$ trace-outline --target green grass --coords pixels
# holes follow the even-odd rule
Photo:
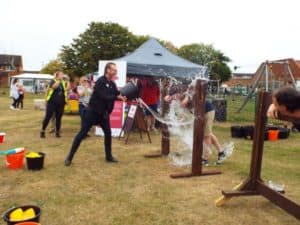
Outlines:
[[[224,174],[218,176],[196,177],[188,179],[171,180],[169,174],[188,171],[188,168],[179,168],[171,165],[167,158],[152,159],[145,159],[142,154],[158,151],[160,147],[161,134],[152,134],[153,143],[149,144],[146,139],[141,141],[138,134],[133,133],[127,146],[123,141],[113,140],[113,152],[121,162],[115,165],[104,163],[103,138],[91,137],[83,142],[74,160],[74,164],[69,168],[63,167],[63,161],[70,147],[73,138],[79,128],[79,116],[67,115],[63,117],[62,139],[58,139],[47,133],[47,137],[44,141],[39,138],[39,132],[44,112],[33,110],[33,98],[43,98],[43,95],[34,95],[26,94],[25,103],[25,110],[16,112],[8,110],[10,100],[7,95],[0,95],[0,131],[7,132],[7,141],[0,145],[0,149],[7,149],[24,145],[28,151],[41,151],[46,153],[45,169],[38,172],[31,172],[24,169],[16,171],[8,170],[5,166],[5,157],[0,157],[0,213],[15,205],[30,204],[39,205],[43,210],[41,225],[98,225],[102,224],[123,225],[132,224],[155,225],[177,224],[188,225],[200,224],[213,225],[217,224],[228,225],[234,224],[257,225],[295,225],[300,224],[297,220],[262,197],[249,197],[232,199],[224,207],[216,208],[213,201],[220,196],[222,189],[230,189],[244,180],[248,176],[252,144],[251,140],[234,139],[235,150],[231,158],[226,161],[220,168]],[[299,134],[292,134],[289,139],[276,142],[265,142],[264,162],[262,171],[263,179],[285,184],[286,195],[295,201],[300,202],[300,149]],[[228,101],[228,122],[216,123],[214,131],[222,143],[230,141],[230,126],[234,124],[253,123],[254,113],[254,102],[249,103],[241,114],[236,114],[235,111],[241,103],[241,98],[234,101]],[[171,150],[176,150],[176,137],[171,137]],[[211,159],[217,157],[212,154]]]

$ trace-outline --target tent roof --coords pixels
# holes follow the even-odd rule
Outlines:
[[[45,74],[38,74],[28,73],[24,73],[19,75],[13,76],[12,77],[12,78],[27,79],[46,79],[48,80],[53,79],[53,75]]]
[[[151,38],[143,44],[132,53],[123,57],[115,60],[120,61],[127,61],[127,74],[138,75],[163,76],[188,77],[190,77],[205,73],[206,67],[193,63],[174,54],[160,44],[156,39]]]

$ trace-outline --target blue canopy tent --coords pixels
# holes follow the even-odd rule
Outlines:
[[[137,76],[150,76],[167,77],[169,76],[179,78],[207,77],[207,67],[193,63],[174,54],[164,47],[154,38],[151,38],[143,44],[133,52],[121,58],[115,59],[115,61],[127,61],[127,74]]]

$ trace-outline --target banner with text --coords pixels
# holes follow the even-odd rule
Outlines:
[[[116,101],[112,112],[110,115],[110,122],[112,134],[113,137],[118,137],[121,131],[124,121],[124,119],[125,103],[124,103],[120,101]],[[99,63],[99,74],[101,77],[104,73],[104,69],[106,65],[108,62],[112,62],[116,64],[117,70],[117,75],[114,80],[118,88],[125,86],[126,83],[127,65],[126,61],[104,61],[100,60]],[[95,132],[95,134],[99,136],[104,136],[103,132],[101,128],[97,126]],[[96,79],[94,80],[96,80],[100,77],[96,77]]]

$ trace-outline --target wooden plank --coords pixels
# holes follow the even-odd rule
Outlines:
[[[202,170],[202,161],[203,149],[204,129],[204,125],[205,105],[205,101],[207,86],[207,82],[204,82],[198,79],[195,86],[193,99],[194,113],[194,117],[193,140],[192,161],[192,173],[195,174],[201,174]]]
[[[222,191],[222,194],[226,197],[232,197],[245,196],[254,195],[258,195],[258,192],[256,191],[237,191],[239,190],[235,191],[233,190],[231,191]]]
[[[250,169],[250,179],[253,180],[260,180],[261,178],[261,171],[263,154],[264,138],[264,132],[266,124],[267,115],[266,115],[271,99],[271,95],[267,92],[260,92],[259,94],[259,98],[256,113],[255,122],[255,126],[253,142],[252,153]]]
[[[287,198],[282,194],[272,189],[262,182],[258,182],[257,185],[257,190],[259,193],[260,194],[284,210],[294,216],[299,220],[300,220],[300,205],[294,202]]]

